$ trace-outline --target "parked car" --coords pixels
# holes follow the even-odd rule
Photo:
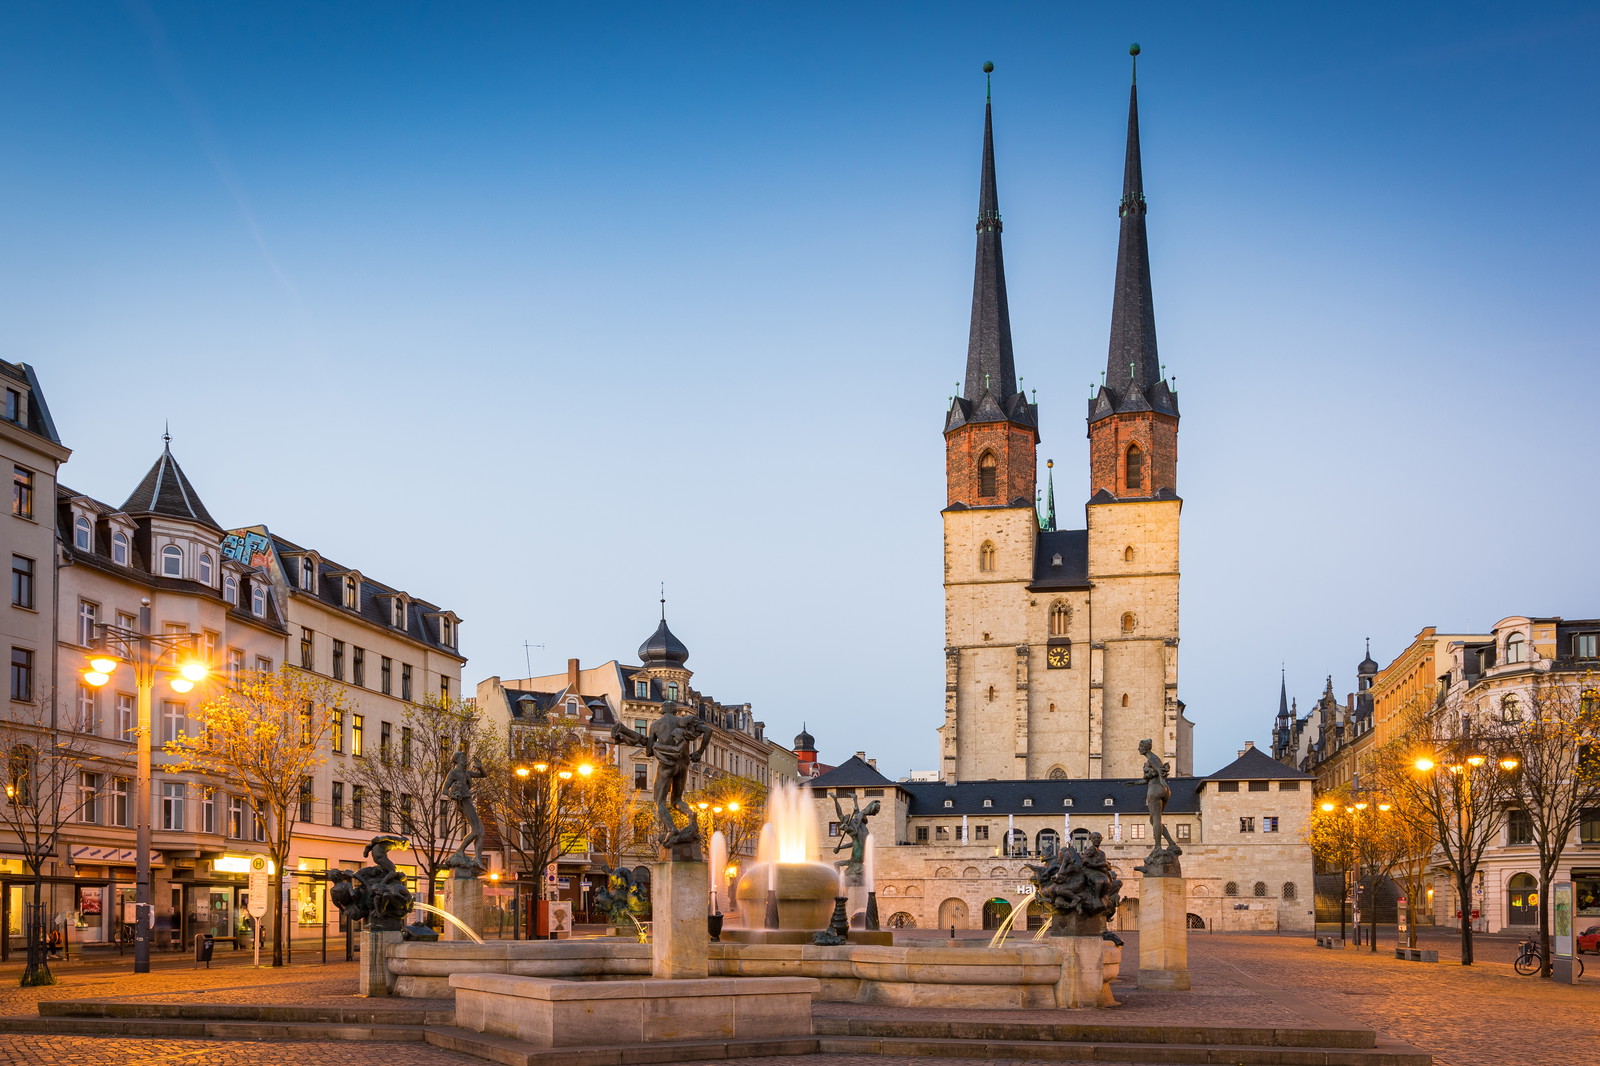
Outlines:
[[[1577,936],[1576,949],[1578,953],[1591,953],[1600,954],[1600,925],[1591,926]]]

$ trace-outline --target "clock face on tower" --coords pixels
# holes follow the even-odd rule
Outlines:
[[[1051,669],[1070,668],[1070,648],[1066,646],[1051,646],[1047,652],[1047,666]]]

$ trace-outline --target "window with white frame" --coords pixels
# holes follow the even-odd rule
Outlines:
[[[98,689],[81,683],[78,687],[77,712],[75,724],[76,731],[88,734],[96,734],[98,730]]]
[[[90,551],[92,547],[92,524],[88,518],[80,515],[74,520],[74,548],[81,551]]]
[[[648,699],[650,695],[650,689],[649,682],[645,680],[636,680],[634,684],[634,694],[636,699]]]
[[[80,600],[78,615],[78,643],[82,646],[89,646],[95,641],[98,618],[98,605],[88,601]]]
[[[579,707],[577,699],[569,699],[566,703],[566,716],[571,717],[578,717],[579,713]]]
[[[311,591],[315,590],[315,563],[308,557],[303,557],[300,561],[300,572],[299,585],[302,590]]]
[[[185,784],[181,782],[162,782],[160,786],[160,826],[163,830],[180,831],[185,830]]]
[[[237,575],[229,574],[225,575],[223,583],[223,593],[226,603],[237,605],[239,600]]]
[[[179,546],[169,544],[161,550],[161,575],[167,577],[181,578],[183,574],[183,551]]]
[[[251,613],[257,617],[264,617],[266,610],[266,594],[263,582],[258,579],[252,579],[250,583],[251,589]]]
[[[226,671],[230,681],[236,682],[244,669],[245,653],[239,648],[228,648],[227,655]]]
[[[396,597],[391,602],[391,622],[394,627],[404,629],[406,626],[406,613],[405,604],[400,598]]]
[[[111,554],[112,560],[115,564],[125,566],[129,565],[130,551],[130,543],[127,534],[121,531],[117,531],[112,534],[111,543]]]
[[[217,809],[216,794],[214,790],[208,788],[202,793],[201,808],[201,824],[200,831],[207,834],[215,834],[217,830]]]
[[[230,794],[227,799],[227,837],[235,839],[242,839],[245,835],[245,804],[242,797]]]
[[[1504,662],[1508,664],[1525,662],[1525,640],[1521,632],[1509,634],[1506,640]]]
[[[107,794],[105,814],[109,825],[117,827],[127,827],[129,823],[128,800],[130,788],[129,778],[112,777]]]
[[[77,821],[87,824],[99,824],[102,816],[100,791],[101,785],[101,777],[100,773],[80,772],[78,776],[78,808]]]
[[[199,558],[198,565],[198,580],[202,583],[209,586],[213,583],[213,563],[212,556],[208,553],[202,553]]]
[[[115,696],[115,739],[130,741],[134,740],[137,720],[136,698],[133,694],[118,692]]]
[[[200,643],[200,651],[203,663],[209,668],[214,666],[216,662],[216,650],[219,634],[213,631],[203,631]]]
[[[171,743],[186,734],[186,704],[181,701],[165,701],[161,702],[160,717],[160,742],[164,744]]]

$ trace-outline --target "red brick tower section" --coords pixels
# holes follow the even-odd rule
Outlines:
[[[948,505],[963,504],[969,507],[1033,506],[1036,492],[1036,457],[1038,434],[1033,427],[1010,421],[966,423],[946,434]]]
[[[1164,497],[1177,494],[1177,450],[1178,418],[1150,411],[1140,411],[1106,417],[1089,425],[1091,498],[1104,492],[1118,499]]]

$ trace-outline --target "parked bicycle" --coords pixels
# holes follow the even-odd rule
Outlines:
[[[1541,972],[1543,962],[1542,955],[1537,944],[1530,938],[1520,944],[1519,953],[1513,964],[1515,971],[1522,975],[1531,975]],[[1574,962],[1576,966],[1577,975],[1581,977],[1585,968],[1581,959],[1574,957]]]

